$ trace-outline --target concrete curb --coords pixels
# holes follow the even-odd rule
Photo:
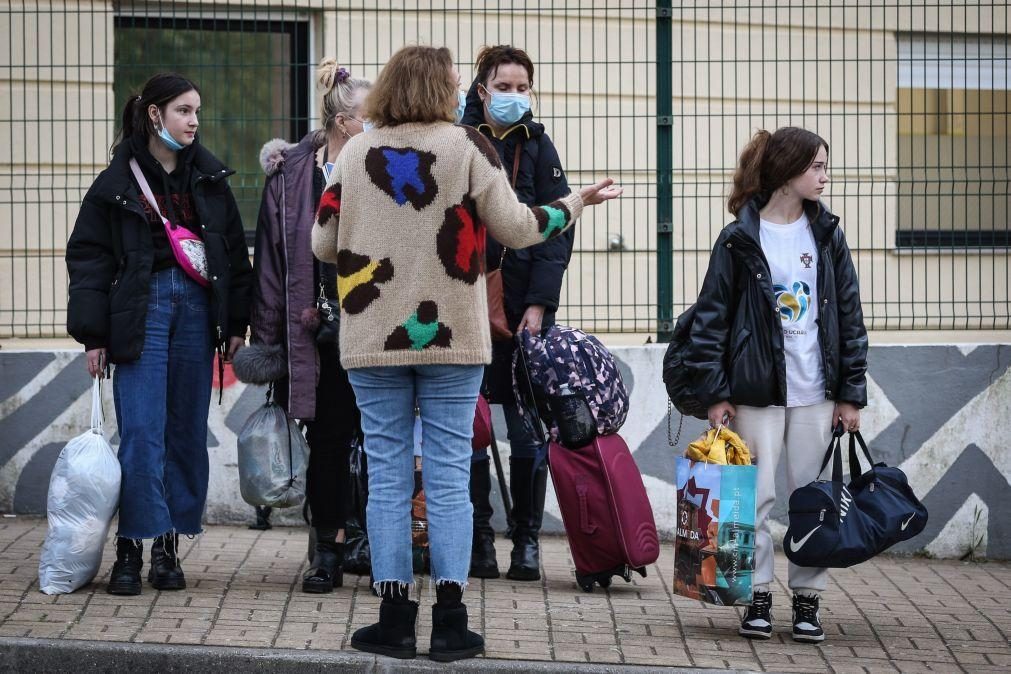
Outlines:
[[[448,664],[434,662],[424,658],[403,661],[355,652],[315,650],[311,651],[183,645],[0,637],[0,672],[72,672],[76,674],[99,672],[145,671],[176,672],[241,671],[245,674],[267,672],[274,674],[303,674],[306,670],[360,674],[399,674],[405,672],[432,672],[448,670],[511,673],[517,672],[585,674],[671,672],[678,674],[702,674],[714,672],[747,674],[742,670],[725,670],[582,663],[566,663],[476,658]]]

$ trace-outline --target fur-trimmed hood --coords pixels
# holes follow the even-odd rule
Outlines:
[[[303,155],[315,153],[325,140],[325,133],[322,129],[310,132],[297,143],[291,143],[281,138],[276,138],[265,143],[259,154],[260,164],[265,173],[268,177],[277,173],[282,169],[286,162]]]

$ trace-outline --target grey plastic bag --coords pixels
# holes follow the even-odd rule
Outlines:
[[[240,491],[243,499],[250,505],[282,508],[301,505],[305,497],[305,484],[309,447],[298,424],[289,419],[284,409],[271,400],[271,391],[268,390],[266,403],[252,414],[243,426],[238,438],[238,462]]]
[[[52,470],[47,501],[48,528],[39,563],[39,589],[46,594],[70,593],[91,582],[99,571],[111,521],[117,510],[120,495],[121,469],[116,454],[103,436],[103,419],[101,377],[95,377],[92,388],[91,426],[88,431],[74,438],[64,447]]]

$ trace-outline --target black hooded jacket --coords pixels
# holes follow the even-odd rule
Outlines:
[[[143,346],[151,274],[164,265],[167,242],[157,243],[153,226],[128,163],[136,151],[132,142],[123,142],[118,146],[108,167],[100,173],[86,194],[67,246],[66,259],[69,277],[68,332],[88,349],[105,347],[111,363],[125,363],[138,359]],[[159,181],[151,181],[153,167],[141,151],[136,154],[156,197],[182,189],[188,192],[193,211],[190,223],[204,241],[211,280],[209,321],[215,346],[223,346],[229,336],[244,336],[247,330],[252,276],[240,215],[226,178],[233,173],[198,142],[179,152],[179,161],[183,168]],[[170,199],[167,217],[185,220]]]
[[[542,124],[533,121],[532,113],[528,112],[514,125],[497,138],[484,119],[484,112],[475,81],[468,92],[465,112],[461,123],[475,127],[484,134],[496,149],[507,173],[512,176],[516,151],[522,152],[514,190],[519,200],[529,206],[543,205],[569,194],[570,190],[556,149]],[[487,242],[487,269],[499,269],[501,260],[505,311],[511,329],[515,330],[530,305],[543,305],[545,309],[542,328],[554,326],[564,274],[571,257],[574,239],[574,227],[558,237],[527,249],[509,250],[503,260],[503,247],[489,235]],[[495,402],[511,399],[511,366],[513,341],[493,343],[493,361],[488,372],[487,383]]]
[[[716,241],[697,303],[684,362],[691,375],[692,390],[706,407],[722,401],[749,406],[786,406],[787,390],[783,331],[768,264],[760,243],[759,205],[755,200],[745,207],[738,219],[725,227]],[[839,220],[820,203],[804,202],[819,253],[817,269],[818,313],[818,335],[826,385],[825,398],[864,407],[867,403],[866,380],[867,333],[864,324],[856,271]]]

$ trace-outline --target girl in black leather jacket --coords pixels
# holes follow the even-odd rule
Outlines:
[[[773,542],[766,522],[775,500],[777,463],[785,448],[787,485],[789,492],[817,478],[823,453],[838,422],[850,431],[859,429],[860,409],[866,405],[866,363],[867,341],[855,269],[838,219],[819,201],[827,182],[828,143],[811,131],[787,126],[773,133],[759,131],[741,154],[728,207],[737,219],[720,232],[696,307],[685,360],[695,394],[707,408],[711,426],[730,422],[756,455],[758,470],[754,595],[740,627],[741,636],[770,639],[772,631],[770,586],[773,582]],[[826,570],[789,565],[789,586],[793,592],[793,639],[817,643],[825,638],[818,617],[818,600],[827,578]]]

